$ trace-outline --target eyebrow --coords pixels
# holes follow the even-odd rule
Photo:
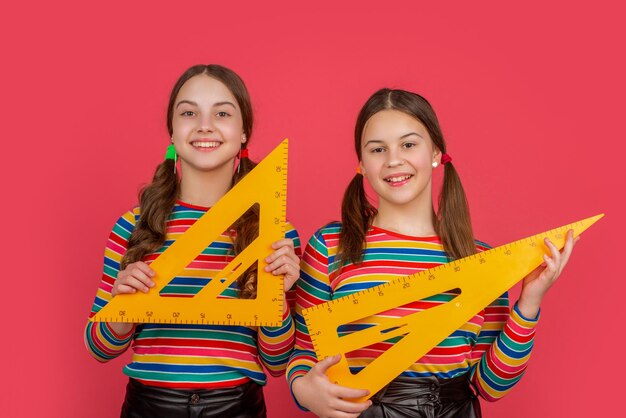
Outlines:
[[[236,107],[232,102],[226,101],[221,101],[223,102],[218,102],[213,105],[213,107],[216,107],[224,105],[229,105],[236,109]]]
[[[367,146],[371,144],[381,144],[385,142],[381,140],[377,140],[373,139],[375,140],[370,140],[366,142],[363,146]]]
[[[408,137],[412,135],[415,135],[421,138],[423,138],[424,137],[420,134],[416,132],[410,132],[400,137],[399,139],[403,139]]]
[[[176,104],[176,108],[177,108],[182,104],[189,104],[197,107],[198,105],[197,103],[189,100],[181,100]],[[218,102],[213,105],[212,107],[216,107],[224,105],[229,105],[236,109],[236,107],[232,102],[226,101],[221,101],[223,102]]]
[[[181,100],[176,104],[176,108],[177,108],[182,104],[189,104],[195,106],[198,104],[192,101],[186,100]]]
[[[399,138],[397,139],[401,140],[404,139],[413,135],[415,135],[421,138],[423,138],[423,136],[416,132],[410,132],[408,133],[403,135]],[[373,139],[368,141],[364,144],[364,146],[368,146],[368,145],[373,143],[376,144],[380,144],[385,142],[382,140],[377,139]]]

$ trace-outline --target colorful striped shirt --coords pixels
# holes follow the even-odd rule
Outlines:
[[[263,386],[267,380],[262,364],[273,377],[283,374],[294,344],[294,325],[289,309],[285,311],[282,324],[277,327],[227,326],[173,324],[138,324],[126,335],[117,335],[107,323],[87,323],[84,336],[87,349],[98,361],[105,362],[122,354],[131,344],[134,352],[131,363],[124,367],[124,374],[149,385],[177,388],[212,388],[236,386],[252,380]],[[160,291],[162,296],[192,296],[198,292],[234,258],[232,236],[234,231],[226,231],[200,254],[176,277]],[[103,275],[95,298],[90,317],[94,315],[111,299],[111,290],[120,268],[120,262],[128,247],[128,240],[140,216],[140,209],[136,208],[122,216],[114,226],[105,249]],[[145,257],[143,261],[150,264],[209,209],[177,202],[167,221],[165,243],[158,251]],[[286,237],[293,239],[296,253],[300,255],[300,243],[297,231],[288,223]],[[229,298],[237,297],[237,285],[236,281],[219,296]]]
[[[318,360],[315,355],[306,324],[301,314],[303,309],[358,292],[418,271],[433,268],[449,261],[439,237],[418,237],[406,236],[372,226],[367,233],[362,263],[357,265],[348,263],[340,269],[337,253],[341,224],[333,223],[321,229],[310,239],[302,258],[301,275],[296,291],[296,345],[287,370],[287,378],[291,386],[294,380],[306,374]],[[453,378],[469,372],[483,398],[492,401],[505,395],[521,377],[527,365],[532,348],[537,318],[531,320],[523,317],[516,306],[509,312],[508,295],[505,293],[405,370],[401,375],[412,377],[436,376],[440,378]],[[345,354],[351,369],[355,373],[362,369],[402,337],[398,337]],[[446,303],[455,297],[455,293],[441,293],[377,315],[397,318]],[[346,324],[337,331],[341,335],[356,331],[372,324]],[[371,275],[387,275],[390,280],[371,280]],[[489,248],[485,243],[477,242],[478,252]]]

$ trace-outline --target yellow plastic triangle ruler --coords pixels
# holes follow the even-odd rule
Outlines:
[[[160,323],[276,326],[282,324],[283,300],[283,277],[264,272],[265,258],[274,251],[270,244],[285,237],[288,147],[288,140],[286,139],[196,222],[150,265],[155,272],[155,285],[148,293],[120,294],[109,301],[91,320],[107,322]],[[254,204],[259,204],[259,236],[238,255],[203,288],[194,297],[162,297],[159,293],[167,284],[250,208]],[[230,299],[217,297],[256,261],[258,265],[257,298],[253,299]]]
[[[392,280],[387,283],[306,309],[302,312],[318,359],[342,353],[341,361],[326,372],[330,380],[343,386],[370,390],[370,395],[353,401],[365,401],[407,369],[416,361],[541,264],[543,254],[550,254],[543,240],[547,237],[560,249],[564,247],[567,231],[572,229],[576,237],[604,215],[599,215],[436,267]],[[458,288],[461,292],[450,302],[400,318],[382,317],[368,318],[382,312],[447,291]],[[345,353],[400,336],[404,337],[358,373],[352,375]],[[338,327],[355,321],[377,325],[342,336],[338,335]],[[388,280],[388,276],[373,276],[371,280]]]

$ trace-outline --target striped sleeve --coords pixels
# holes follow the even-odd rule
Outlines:
[[[113,227],[106,246],[104,256],[104,262],[102,278],[89,316],[92,317],[111,300],[111,290],[120,268],[120,263],[124,254],[127,250],[128,240],[135,226],[135,215],[134,211],[129,211],[120,218]],[[133,336],[134,328],[127,335],[119,335],[113,331],[107,322],[88,322],[85,328],[84,339],[87,350],[98,361],[105,362],[122,354],[128,347]]]
[[[295,316],[296,336],[295,347],[287,368],[287,379],[291,388],[294,380],[305,375],[318,361],[302,313],[303,309],[326,302],[330,300],[332,291],[329,279],[329,262],[328,249],[321,231],[318,231],[309,241],[302,258],[300,278],[297,283],[296,290],[296,309]]]
[[[527,367],[534,341],[535,329],[539,316],[533,319],[524,318],[521,314],[516,303],[509,315],[508,295],[506,293],[485,309],[484,317],[485,321],[472,352],[472,381],[478,389],[481,396],[488,401],[495,401],[506,395],[521,378]]]
[[[259,327],[258,340],[259,355],[268,372],[273,376],[279,376],[283,374],[289,360],[289,357],[293,350],[295,335],[295,330],[289,302],[289,292],[287,292],[286,299],[287,306],[283,316],[283,321],[281,325],[277,327]],[[294,244],[294,251],[297,256],[301,258],[301,248],[299,236],[295,228],[288,222],[285,237],[293,240]]]

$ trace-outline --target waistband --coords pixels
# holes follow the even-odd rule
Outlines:
[[[262,393],[262,387],[253,381],[249,381],[241,385],[232,387],[211,389],[175,389],[156,386],[146,385],[130,377],[126,392],[131,395],[136,394],[147,400],[152,400],[160,402],[165,402],[173,404],[202,405],[218,404],[235,401],[259,392]]]
[[[423,377],[416,377],[400,376],[395,379],[371,398],[373,404],[382,403],[410,404],[412,405],[431,402],[444,403],[453,403],[465,401],[476,397],[470,385],[468,373],[449,379],[443,379],[435,376]]]
[[[251,381],[238,386],[224,388],[206,389],[176,389],[145,385],[139,381],[131,378],[127,386],[125,398],[121,413],[122,418],[164,417],[171,418],[221,418],[225,417],[234,418],[266,418],[266,411],[262,387],[256,383]]]

